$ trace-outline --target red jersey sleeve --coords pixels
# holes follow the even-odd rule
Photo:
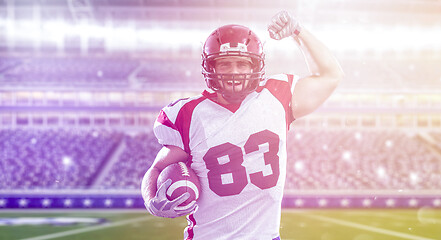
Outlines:
[[[271,76],[264,80],[260,87],[259,87],[257,91],[262,91],[264,88],[271,92],[272,95],[277,98],[284,107],[286,113],[287,119],[287,123],[288,125],[295,120],[292,115],[291,102],[293,95],[295,86],[299,79],[299,76],[290,74],[280,74]]]

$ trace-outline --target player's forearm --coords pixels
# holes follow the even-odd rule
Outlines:
[[[296,40],[299,45],[300,49],[304,55],[309,69],[312,75],[318,75],[322,77],[326,77],[329,79],[333,79],[337,81],[341,80],[344,74],[337,60],[326,46],[305,28],[302,28],[299,35],[293,38]]]
[[[146,173],[143,178],[141,187],[142,195],[145,201],[149,200],[155,197],[157,189],[157,180],[160,173],[163,169],[171,164],[179,162],[183,162],[187,160],[189,156],[186,152],[178,147],[169,145],[171,146],[164,146],[158,153],[153,164],[150,168]]]
[[[145,202],[149,201],[151,198],[155,197],[155,196],[157,189],[156,182],[157,184],[157,179],[159,175],[160,171],[156,168],[152,166],[145,174],[143,178],[141,186],[142,196]]]

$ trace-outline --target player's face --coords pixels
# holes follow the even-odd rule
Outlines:
[[[253,72],[251,60],[249,58],[243,57],[233,56],[229,56],[231,57],[220,58],[216,60],[214,68],[216,73],[223,74],[248,74]],[[241,76],[237,75],[237,79],[236,81],[232,79],[224,82],[223,85],[221,81],[219,83],[224,86],[224,89],[231,92],[236,91],[240,91],[247,85],[249,80],[246,80],[246,75]]]

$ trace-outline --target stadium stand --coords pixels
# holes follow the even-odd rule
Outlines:
[[[439,60],[435,60],[428,62],[422,59],[417,58],[413,59],[397,59],[386,57],[383,59],[371,59],[367,58],[363,59],[359,59],[352,61],[348,59],[340,61],[343,69],[346,69],[346,74],[350,81],[343,82],[341,86],[346,89],[374,89],[407,90],[411,89],[416,90],[420,90],[438,88],[441,74],[441,71],[434,66],[441,64]],[[418,82],[414,80],[418,78]]]
[[[201,71],[200,63],[187,59],[181,60],[183,59],[161,59],[163,60],[146,61],[142,66],[140,70],[136,75],[142,83],[147,83],[158,82],[159,79],[162,84],[178,83],[183,82],[189,84],[194,83],[197,78],[202,78]]]
[[[138,58],[94,58],[78,57],[68,58],[45,57],[24,59],[14,58],[0,58],[0,83],[2,87],[9,86],[18,86],[22,88],[39,86],[66,87],[84,87],[119,89],[152,89],[152,86],[166,88],[175,87],[192,87],[199,90],[203,81],[199,58],[187,58],[166,59],[148,58],[144,59]],[[349,58],[342,58],[341,63],[342,67],[346,69],[346,74],[350,81],[344,81],[339,88],[348,90],[355,89],[373,90],[377,89],[390,90],[433,90],[439,86],[441,71],[437,66],[441,64],[439,60],[434,60],[429,63],[423,59],[399,60],[391,58],[386,58],[381,60],[375,59],[366,59],[354,61]],[[290,61],[283,64],[274,65],[278,72],[291,71],[292,67]],[[129,76],[133,76],[133,82],[129,81]]]
[[[140,180],[144,175],[146,170],[151,166],[156,155],[160,148],[161,147],[152,133],[142,132],[144,133],[139,133],[134,136],[125,135],[124,137],[125,149],[111,169],[106,175],[105,180],[101,183],[100,188],[135,189],[139,189],[140,185]]]
[[[86,87],[107,88],[124,87],[128,87],[128,77],[139,65],[139,60],[129,59],[82,58],[54,58],[47,57],[39,58],[31,58],[20,59],[14,58],[5,58],[1,59],[0,72],[1,76],[0,80],[0,84],[5,85],[12,85],[24,87],[31,86],[52,86],[77,87],[81,86]]]
[[[316,131],[297,131],[290,135],[289,153],[291,164],[289,164],[287,189],[320,190],[331,189],[366,190],[370,189],[397,190],[404,190],[439,189],[441,177],[441,164],[439,160],[439,153],[430,149],[426,143],[416,136],[408,135],[404,132],[395,130],[383,131],[352,131],[348,130]]]
[[[78,132],[66,130],[2,130],[0,133],[0,149],[2,149],[0,165],[2,173],[1,177],[0,188],[4,190],[13,189],[87,189],[91,178],[96,172],[100,170],[100,166],[107,161],[116,145],[121,141],[122,134],[117,132],[95,131],[87,131]]]
[[[297,130],[289,133],[288,152],[288,169],[286,190],[372,190],[376,189],[389,190],[428,190],[441,188],[441,164],[439,160],[439,152],[434,151],[420,138],[395,130],[385,131],[323,130]],[[1,147],[4,151],[1,157],[1,168],[4,173],[0,189],[51,189],[55,188],[74,189],[88,189],[93,178],[100,174],[105,174],[101,183],[93,188],[100,189],[139,189],[140,180],[151,164],[160,146],[151,132],[142,132],[133,136],[116,131],[83,131],[77,132],[65,130],[58,131],[4,130],[0,132]],[[101,171],[115,152],[114,151],[119,143],[124,145],[123,151],[106,171]],[[431,134],[439,139],[439,133]]]

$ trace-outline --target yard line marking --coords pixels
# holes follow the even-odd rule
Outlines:
[[[424,222],[434,224],[441,224],[441,219],[437,218],[428,217],[420,216],[417,214],[411,217],[410,216],[399,216],[395,214],[387,213],[375,213],[374,215],[371,213],[360,213],[356,215],[370,216],[374,216],[377,217],[393,219],[398,220],[406,220],[413,221]]]
[[[400,219],[411,220],[415,221],[428,223],[435,224],[441,224],[441,219],[439,218],[435,218],[427,216],[424,216],[424,213],[417,212],[413,217],[402,217],[398,218],[396,215],[384,213],[381,216],[383,217],[395,219]]]
[[[336,219],[323,216],[310,215],[302,214],[303,216],[316,219],[327,222],[329,222],[341,225],[360,229],[379,233],[396,237],[400,237],[404,239],[419,240],[434,240],[436,239],[422,237],[404,233],[394,231],[365,225],[346,221]]]
[[[152,216],[143,216],[145,217],[140,217],[132,219],[125,220],[112,223],[109,223],[97,226],[87,227],[79,229],[72,230],[56,233],[29,238],[23,239],[21,240],[41,240],[50,239],[67,236],[69,235],[73,235],[81,233],[99,230],[118,226],[149,220],[153,218]]]

